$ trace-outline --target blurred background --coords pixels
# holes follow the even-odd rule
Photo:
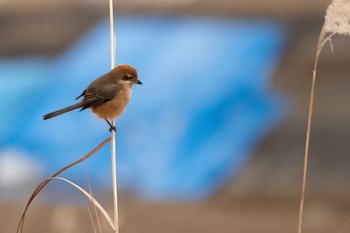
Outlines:
[[[120,228],[121,232],[228,232],[253,233],[296,232],[311,78],[316,46],[328,1],[282,1],[267,0],[263,2],[190,0],[172,1],[117,0],[116,4],[117,64],[126,63],[135,66],[144,85],[135,87],[132,100],[123,116],[117,122],[117,146]],[[108,1],[44,1],[40,0],[14,1],[2,0],[0,4],[0,108],[0,232],[14,232],[27,199],[39,182],[90,151],[109,135],[106,123],[95,118],[89,111],[73,112],[48,121],[42,121],[42,115],[71,104],[90,82],[110,69]],[[322,53],[319,66],[310,149],[309,171],[306,196],[304,226],[306,232],[340,232],[350,217],[348,154],[350,150],[348,139],[350,111],[345,105],[350,94],[347,90],[350,86],[349,39],[345,37],[334,37],[334,53],[327,45]],[[24,232],[94,232],[87,209],[89,203],[78,192],[65,184],[55,181],[38,198],[30,209]],[[95,198],[112,211],[109,144],[88,161],[64,173],[63,176],[87,188],[87,172]],[[108,225],[103,221],[104,232],[109,232]]]

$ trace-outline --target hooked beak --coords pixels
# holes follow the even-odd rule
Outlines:
[[[142,82],[140,80],[136,79],[135,81],[134,79],[134,83],[140,85],[142,85]]]

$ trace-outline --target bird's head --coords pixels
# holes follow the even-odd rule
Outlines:
[[[137,72],[135,68],[131,66],[126,64],[121,64],[123,65],[119,65],[112,69],[111,73],[115,76],[113,77],[117,77],[119,83],[121,83],[125,85],[129,85],[131,87],[135,84],[143,85],[142,84],[142,83],[138,78]]]

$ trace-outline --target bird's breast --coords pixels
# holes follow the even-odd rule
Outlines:
[[[114,98],[102,104],[97,106],[93,106],[91,109],[99,118],[104,119],[109,119],[111,120],[120,117],[124,111],[128,104],[131,97],[131,89],[124,89],[120,90]]]

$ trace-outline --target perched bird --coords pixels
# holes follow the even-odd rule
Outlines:
[[[92,82],[75,100],[84,97],[81,101],[65,108],[50,113],[43,116],[43,119],[46,120],[76,109],[80,108],[80,111],[90,108],[100,119],[105,119],[110,127],[110,131],[116,128],[108,121],[118,118],[124,111],[131,97],[132,91],[134,84],[143,84],[138,78],[136,69],[129,65],[123,64],[114,68],[109,72],[101,76]]]

